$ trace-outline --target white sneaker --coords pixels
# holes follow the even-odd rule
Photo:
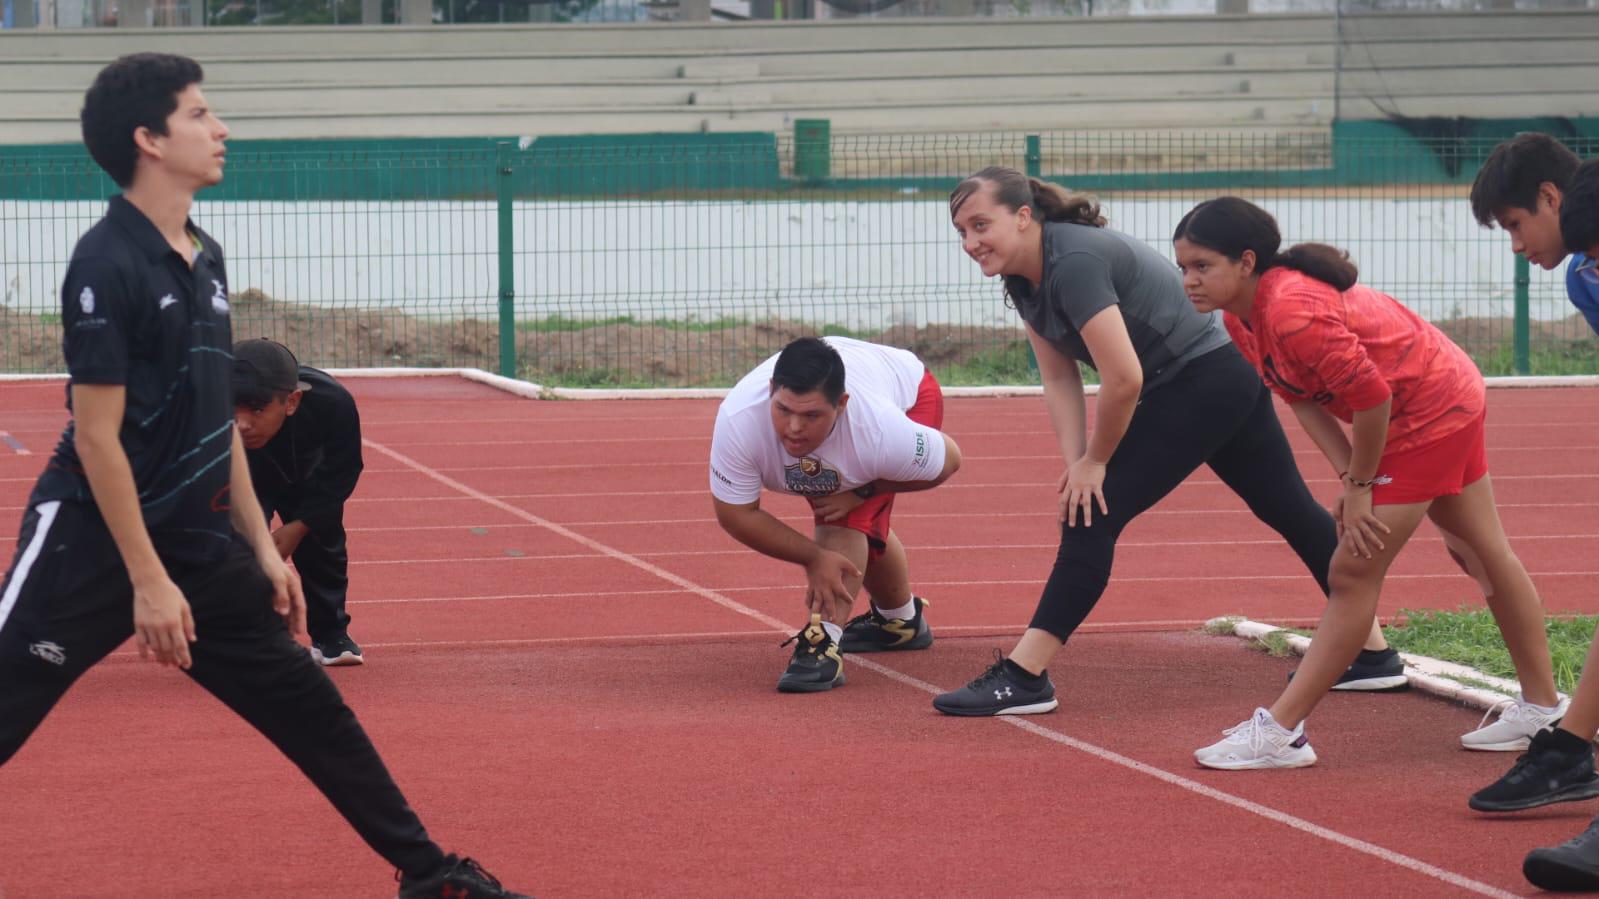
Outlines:
[[[1552,727],[1563,717],[1569,706],[1569,698],[1562,696],[1558,705],[1550,712],[1527,703],[1521,698],[1507,699],[1491,708],[1485,714],[1477,729],[1460,737],[1464,749],[1484,751],[1522,751],[1529,747],[1531,737],[1542,729]],[[1483,726],[1496,711],[1502,711],[1497,721]]]
[[[1250,719],[1224,731],[1225,739],[1196,751],[1195,760],[1202,766],[1224,770],[1235,770],[1306,767],[1314,764],[1317,758],[1305,735],[1303,722],[1291,731],[1280,726],[1265,708],[1257,708]]]

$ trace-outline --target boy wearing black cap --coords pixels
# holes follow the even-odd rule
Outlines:
[[[233,418],[229,380],[231,331],[227,275],[221,247],[188,218],[195,192],[221,182],[228,129],[206,105],[200,66],[186,57],[143,52],[121,58],[101,71],[86,96],[80,119],[89,153],[124,191],[77,244],[64,277],[61,318],[72,418],[28,502],[12,567],[0,584],[0,767],[8,762],[81,675],[132,636],[142,654],[179,668],[274,743],[313,783],[373,849],[398,869],[399,899],[520,899],[470,859],[446,853],[429,837],[338,689],[289,635],[303,626],[305,607],[298,579],[281,558],[258,506]],[[184,766],[182,741],[163,747],[169,765]],[[259,895],[261,887],[239,884],[238,895]]]
[[[353,397],[333,377],[317,369],[300,365],[290,349],[274,341],[256,338],[234,344],[233,381],[236,425],[245,448],[255,492],[268,521],[275,511],[283,524],[271,535],[281,557],[293,560],[303,584],[313,659],[326,666],[363,665],[362,649],[348,636],[349,616],[346,611],[348,558],[343,520],[344,504],[353,491],[363,467],[359,417]]]

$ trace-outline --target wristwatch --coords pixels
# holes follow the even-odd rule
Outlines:
[[[859,497],[863,499],[868,499],[875,495],[877,491],[875,481],[854,488],[852,492]]]

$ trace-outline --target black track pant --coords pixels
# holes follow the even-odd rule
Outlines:
[[[1092,525],[1063,528],[1057,559],[1030,625],[1066,640],[1097,604],[1110,578],[1116,542],[1127,523],[1168,494],[1202,464],[1208,464],[1220,479],[1243,499],[1256,516],[1284,537],[1326,594],[1330,562],[1337,543],[1335,525],[1328,511],[1316,502],[1303,481],[1272,404],[1271,394],[1249,364],[1231,344],[1191,361],[1174,380],[1149,392],[1139,403],[1125,436],[1108,464],[1103,490],[1110,514],[1102,515],[1096,505]],[[1207,523],[1196,517],[1193,533],[1202,534]]]
[[[307,606],[307,629],[313,642],[321,643],[346,636],[350,618],[346,611],[348,580],[348,559],[345,530],[341,521],[310,531],[292,554],[294,565],[301,578]],[[297,520],[296,501],[294,496],[268,497],[257,494],[269,523],[275,511],[283,521]]]
[[[223,559],[207,565],[168,568],[190,605],[197,630],[189,676],[257,729],[295,763],[376,852],[402,871],[418,875],[436,868],[443,856],[407,803],[357,719],[327,675],[289,635],[281,618],[271,608],[272,587],[250,550],[237,538]],[[111,538],[93,510],[73,503],[40,503],[25,514],[16,558],[0,592],[0,766],[12,757],[78,677],[133,635],[131,584]]]

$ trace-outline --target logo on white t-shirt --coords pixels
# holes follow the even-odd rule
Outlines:
[[[789,492],[800,495],[813,496],[825,496],[838,492],[840,484],[839,473],[835,470],[826,468],[820,460],[806,455],[793,465],[784,466],[785,486]]]

